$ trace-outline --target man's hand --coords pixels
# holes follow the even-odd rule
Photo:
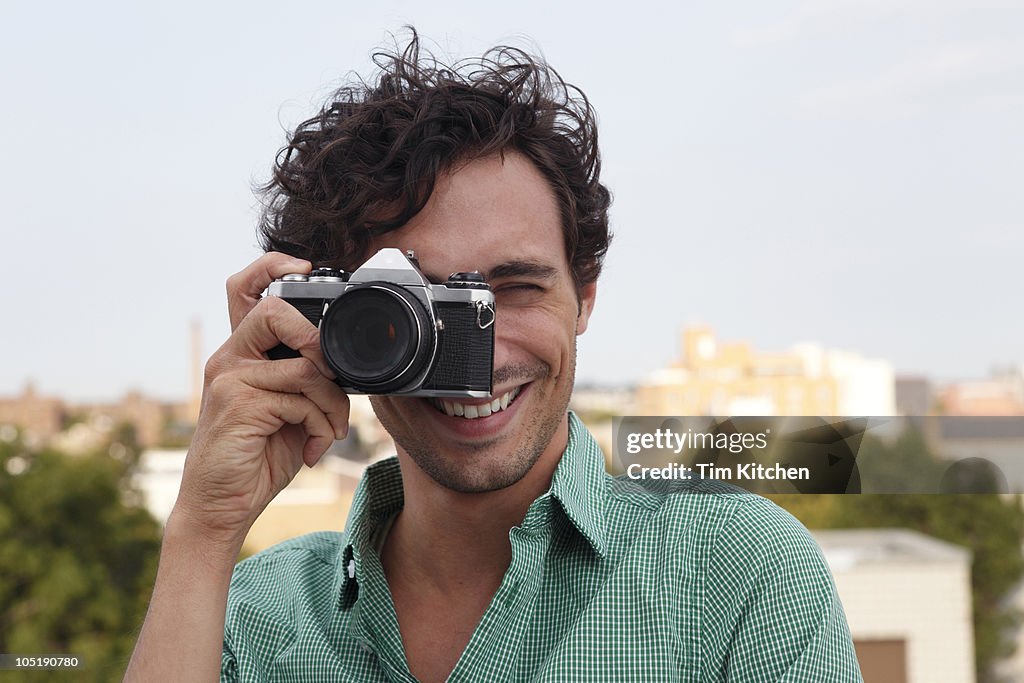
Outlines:
[[[336,439],[345,437],[348,429],[349,399],[333,381],[334,376],[321,355],[318,330],[289,303],[275,297],[260,298],[260,294],[275,279],[292,272],[310,273],[311,263],[271,251],[228,280],[227,291],[232,335],[207,362],[200,418],[187,458],[175,512],[195,531],[213,542],[240,546],[245,534],[266,505],[290,482],[303,464],[313,466]],[[269,361],[264,353],[281,342],[302,354],[299,358]]]
[[[233,565],[249,528],[268,503],[289,483],[304,463],[313,466],[336,438],[343,438],[348,430],[349,400],[337,385],[320,352],[318,332],[291,304],[273,297],[261,299],[260,294],[274,279],[293,272],[310,273],[311,263],[270,252],[227,281],[232,335],[207,363],[199,423],[188,454],[178,499],[166,525],[154,594],[124,681],[216,681],[220,667],[227,597]],[[269,361],[264,352],[282,343],[301,353],[299,358]]]

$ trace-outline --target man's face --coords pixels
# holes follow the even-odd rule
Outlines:
[[[545,179],[529,160],[514,152],[502,158],[495,156],[473,161],[439,177],[426,207],[406,225],[373,241],[370,254],[385,246],[415,251],[422,270],[433,282],[441,282],[452,272],[480,270],[494,291],[496,300],[494,387],[491,400],[472,399],[458,401],[388,396],[370,397],[375,412],[400,449],[436,482],[454,491],[475,492],[500,489],[518,482],[547,450],[563,450],[567,439],[566,410],[574,380],[576,335],[584,332],[594,299],[596,286],[588,285],[578,299],[564,248],[558,205]],[[495,398],[500,409],[491,412]]]

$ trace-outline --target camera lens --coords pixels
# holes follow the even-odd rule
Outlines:
[[[400,390],[417,376],[431,358],[433,349],[433,327],[423,305],[404,289],[388,283],[371,283],[347,290],[330,304],[321,323],[321,347],[327,362],[335,372],[342,384],[366,393],[386,393]]]

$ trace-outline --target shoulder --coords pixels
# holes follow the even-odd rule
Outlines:
[[[614,508],[631,508],[648,516],[648,523],[660,526],[669,540],[698,543],[702,554],[707,556],[725,554],[732,558],[777,557],[793,552],[820,555],[815,542],[804,526],[790,514],[768,499],[732,485],[712,480],[696,480],[670,483],[663,486],[642,485],[619,476],[608,481],[608,494]]]
[[[344,537],[341,533],[324,531],[305,535],[278,544],[260,552],[238,563],[235,567],[231,583],[231,592],[236,598],[247,592],[263,592],[259,589],[273,590],[276,584],[292,584],[319,577],[325,573],[333,577],[340,560]]]
[[[222,680],[265,680],[270,662],[295,641],[300,625],[329,621],[333,602],[330,597],[338,575],[341,554],[344,547],[344,535],[334,532],[317,532],[286,541],[258,553],[238,563],[232,575],[226,612],[224,646],[222,658]]]
[[[812,562],[824,566],[824,560],[815,540],[803,524],[771,500],[727,484],[716,482],[703,482],[696,491],[683,495],[672,495],[666,505],[670,516],[677,517],[680,510],[694,510],[689,514],[698,516],[704,525],[714,530],[714,539],[710,549],[711,557],[733,563],[740,561],[754,563],[758,566],[766,563],[775,565]]]
[[[668,523],[682,524],[688,538],[701,542],[709,587],[713,589],[715,583],[770,592],[778,583],[791,592],[810,592],[821,598],[831,595],[834,590],[830,572],[818,545],[806,527],[789,513],[769,499],[721,482],[700,482],[692,491],[668,495],[662,512]]]
[[[813,536],[796,518],[768,499],[717,483],[700,493],[668,494],[659,512],[664,524],[673,528],[672,561],[678,563],[689,589],[682,611],[693,610],[690,623],[699,623],[701,650],[705,666],[747,680],[816,680],[859,681],[860,677],[849,631],[828,565]]]
[[[709,553],[709,580],[740,581],[747,586],[772,593],[781,588],[790,594],[806,593],[824,601],[834,593],[831,575],[824,557],[817,543],[806,527],[789,513],[770,500],[755,494],[724,494],[727,498],[718,525],[718,532]]]
[[[295,604],[300,603],[313,608],[329,595],[338,575],[345,536],[335,532],[317,532],[286,541],[258,553],[238,563],[233,572],[229,592],[226,623],[227,634],[238,634],[273,623],[271,630],[277,635],[284,637],[292,634],[295,617]],[[320,605],[326,611],[328,605]],[[308,601],[303,596],[311,596]]]
[[[828,604],[833,600],[834,588],[830,572],[816,541],[804,526],[789,513],[768,499],[728,484],[707,480],[679,482],[660,488],[614,478],[609,483],[612,517],[638,519],[639,525],[634,530],[634,540],[642,539],[662,557],[665,564],[684,576],[690,588],[710,602],[717,596],[729,596],[730,602],[745,595],[750,599],[772,599],[782,593],[807,595],[809,604]]]

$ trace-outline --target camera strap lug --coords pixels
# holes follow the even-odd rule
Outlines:
[[[486,329],[494,323],[495,319],[495,311],[492,303],[479,300],[475,301],[477,312],[477,324],[480,329]]]

